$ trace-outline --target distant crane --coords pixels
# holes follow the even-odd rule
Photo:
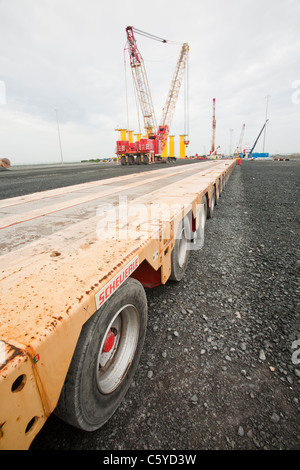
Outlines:
[[[211,154],[214,154],[215,150],[215,140],[216,126],[216,122],[215,113],[216,101],[214,97],[213,102],[213,109],[212,126],[212,141]]]
[[[253,147],[251,149],[249,154],[248,155],[250,158],[256,145],[259,139],[259,138],[263,131],[268,121],[268,119],[267,119],[264,124],[257,138],[254,143]]]
[[[245,124],[243,124],[241,132],[239,141],[235,154],[240,155],[238,154],[243,153],[242,148],[242,144],[245,131]]]
[[[140,139],[135,143],[124,140],[117,141],[117,145],[116,154],[121,157],[121,165],[139,163],[143,160],[145,164],[152,162],[161,160],[161,156],[166,145],[170,127],[178,97],[184,72],[187,62],[189,47],[187,43],[183,43],[180,53],[170,87],[159,125],[157,126],[155,114],[143,58],[137,47],[134,32],[142,35],[165,43],[169,41],[139,30],[129,25],[126,29],[128,49],[130,58],[130,63],[136,92],[144,121],[144,125],[146,132],[146,138]]]

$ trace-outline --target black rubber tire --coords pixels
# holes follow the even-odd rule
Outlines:
[[[121,156],[121,165],[124,166],[127,164],[125,156]]]
[[[144,155],[143,158],[143,163],[146,165],[150,164],[149,163],[149,159],[147,155]]]
[[[222,184],[222,193],[224,191],[226,184],[226,176],[223,175]]]
[[[189,253],[188,245],[191,240],[191,226],[190,215],[186,215],[181,221],[178,227],[176,236],[175,243],[173,250],[171,254],[171,272],[169,280],[177,282],[181,281],[184,275],[187,268],[188,263]],[[182,243],[186,241],[187,248],[185,254],[184,261],[180,263],[180,253],[182,249]]]
[[[83,326],[55,412],[58,417],[77,428],[87,431],[93,431],[101,427],[113,414],[117,409],[125,395],[131,383],[139,362],[146,332],[147,318],[147,301],[143,286],[136,280],[129,278]],[[122,377],[119,385],[110,393],[101,393],[97,380],[99,352],[104,339],[104,335],[112,321],[116,312],[128,305],[133,306],[138,313],[138,334],[137,343],[133,357]]]
[[[214,185],[211,198],[209,207],[207,209],[207,217],[208,219],[212,218],[214,210],[216,203],[216,194],[215,187]]]
[[[134,165],[135,162],[134,157],[135,156],[129,155],[128,158],[128,164],[130,165]]]
[[[138,155],[136,157],[136,164],[139,165],[141,164],[141,157],[142,156]]]

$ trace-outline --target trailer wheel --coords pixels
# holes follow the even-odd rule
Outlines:
[[[147,155],[144,155],[143,158],[143,163],[146,165],[150,164],[149,163],[149,159]]]
[[[134,158],[132,155],[129,155],[128,158],[128,163],[129,165],[133,165],[135,163]]]
[[[119,406],[129,387],[138,364],[142,349],[146,331],[147,317],[147,302],[144,289],[138,281],[129,278],[83,326],[59,400],[55,413],[66,422],[82,430],[91,431],[98,429],[109,419]]]
[[[215,208],[216,198],[215,186],[214,185],[211,197],[209,206],[207,210],[207,219],[212,218],[214,209]]]
[[[125,156],[121,156],[121,165],[124,166],[127,164]]]
[[[219,201],[220,197],[220,181],[217,181],[216,186],[216,191],[215,204],[217,205]]]
[[[183,277],[187,267],[188,261],[189,249],[189,245],[191,238],[191,227],[190,223],[189,216],[185,216],[180,223],[178,227],[175,243],[173,250],[171,254],[171,273],[169,278],[170,280],[179,282]]]
[[[138,155],[136,157],[136,164],[139,165],[141,164],[141,157],[142,156]]]
[[[201,203],[201,206],[199,214],[199,224],[198,228],[192,235],[192,240],[194,244],[197,249],[201,249],[203,247],[204,243],[204,233],[205,225],[207,217],[207,201],[206,196],[203,196]]]

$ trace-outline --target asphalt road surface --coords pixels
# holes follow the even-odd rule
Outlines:
[[[8,169],[0,168],[0,199],[8,198],[61,187],[77,184],[105,179],[128,174],[156,170],[166,168],[166,165],[174,166],[190,164],[200,161],[197,160],[179,160],[169,164],[159,163],[148,165],[121,166],[115,163],[86,163],[38,166],[18,166]]]

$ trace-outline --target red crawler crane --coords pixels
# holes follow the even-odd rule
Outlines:
[[[132,164],[148,163],[161,160],[161,156],[167,142],[170,127],[178,97],[182,79],[187,61],[189,47],[187,43],[183,44],[181,50],[163,111],[159,126],[157,124],[149,86],[144,62],[141,54],[138,49],[134,34],[136,32],[152,39],[158,40],[162,42],[168,42],[167,40],[145,33],[130,26],[126,27],[127,43],[130,59],[130,64],[132,71],[134,83],[144,122],[144,126],[147,134],[147,138],[141,139],[133,144],[128,141],[117,141],[116,153],[121,159],[121,165]]]

